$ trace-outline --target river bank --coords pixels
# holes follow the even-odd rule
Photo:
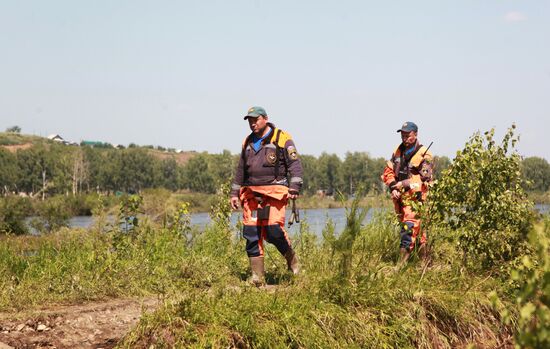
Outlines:
[[[362,216],[357,212],[346,215],[345,234],[328,222],[320,238],[305,224],[293,236],[296,250],[302,262],[303,274],[297,277],[287,274],[283,259],[271,245],[266,246],[267,289],[251,287],[246,281],[249,271],[243,240],[233,233],[233,228],[222,221],[210,222],[195,235],[179,234],[191,227],[187,225],[162,227],[147,219],[129,233],[121,234],[113,227],[106,231],[101,222],[87,229],[65,229],[43,236],[13,236],[0,238],[0,309],[7,326],[0,340],[13,345],[38,338],[44,343],[64,343],[58,335],[63,328],[82,317],[76,305],[84,302],[103,313],[96,316],[103,321],[113,318],[116,334],[100,333],[108,324],[99,325],[94,333],[94,323],[85,322],[82,327],[90,330],[88,339],[71,333],[71,343],[98,340],[109,347],[136,348],[187,346],[202,347],[237,346],[279,347],[291,343],[299,347],[464,347],[468,346],[512,348],[514,328],[501,321],[501,313],[494,307],[491,294],[495,292],[501,297],[500,306],[515,316],[512,299],[508,297],[507,282],[492,270],[469,272],[460,267],[460,256],[446,241],[436,238],[430,266],[425,267],[415,256],[403,271],[395,268],[398,259],[399,229],[393,217],[374,210],[368,222],[359,225],[352,223]],[[117,307],[102,307],[105,300],[128,297],[163,299],[156,311],[143,313],[138,323],[134,307],[132,320],[121,324],[115,315]],[[60,318],[43,317],[22,327],[35,334],[26,336],[16,329],[24,317],[23,312],[39,308],[57,307]],[[49,331],[36,333],[39,324],[46,325]],[[258,301],[253,304],[246,301],[252,296]],[[59,312],[58,303],[67,305]]]

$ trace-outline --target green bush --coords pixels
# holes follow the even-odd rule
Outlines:
[[[74,215],[70,200],[69,202],[65,196],[56,196],[44,201],[35,201],[35,212],[36,216],[31,220],[31,226],[40,233],[50,233],[63,227],[67,227],[69,223],[69,219]]]
[[[125,233],[133,234],[136,230],[139,225],[139,219],[138,215],[143,214],[142,207],[143,201],[143,197],[139,195],[135,194],[127,195],[126,194],[121,196],[119,205],[118,216],[117,216],[119,224],[121,225]]]
[[[6,233],[19,235],[28,233],[28,229],[25,223],[25,218],[31,213],[31,204],[29,199],[15,196],[9,196],[0,198],[0,234],[4,234]]]
[[[71,195],[64,197],[71,212],[75,216],[91,216],[94,208],[97,203],[97,199],[98,195],[96,194],[79,194],[75,195]]]
[[[485,132],[484,137],[478,132],[470,138],[463,150],[459,152],[451,165],[435,183],[429,197],[432,219],[436,223],[448,228],[463,254],[465,263],[471,266],[485,268],[495,266],[504,261],[511,261],[523,252],[523,246],[532,224],[532,203],[527,199],[522,186],[522,177],[520,167],[520,156],[513,150],[518,139],[514,135],[514,125],[505,135],[501,144],[496,144],[493,138],[494,130]]]
[[[517,294],[516,300],[519,312],[518,327],[518,332],[516,336],[516,341],[517,347],[526,348],[550,348],[550,217],[547,216],[545,220],[544,231],[540,232],[532,231],[530,238],[531,244],[537,250],[534,258],[527,256],[523,257],[521,266],[512,273],[512,279],[520,284]]]

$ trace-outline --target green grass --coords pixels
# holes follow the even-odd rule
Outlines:
[[[245,281],[249,273],[243,241],[236,237],[235,231],[223,224],[213,224],[201,232],[176,233],[169,225],[164,228],[147,219],[131,234],[122,233],[112,227],[101,225],[89,230],[63,229],[55,233],[39,237],[3,236],[0,241],[0,310],[14,311],[57,303],[71,303],[115,297],[160,294],[167,302],[156,312],[144,316],[137,327],[130,332],[118,346],[125,348],[202,347],[299,348],[441,348],[464,347],[471,344],[481,347],[496,347],[513,333],[513,328],[502,323],[498,312],[493,309],[490,294],[492,290],[504,295],[506,283],[488,273],[470,274],[457,263],[457,256],[443,246],[436,248],[432,267],[424,269],[416,257],[402,270],[396,270],[399,238],[397,225],[392,214],[380,213],[367,225],[360,226],[361,209],[356,205],[348,211],[348,225],[343,233],[336,235],[329,221],[321,239],[316,238],[303,222],[300,233],[292,240],[303,265],[303,273],[296,277],[287,273],[283,259],[272,246],[268,246],[266,257],[267,281],[275,287],[266,290],[253,287]],[[504,297],[501,305],[506,308],[512,304]]]
[[[35,144],[52,142],[46,138],[32,135],[28,135],[16,133],[4,132],[0,132],[0,146],[7,145],[19,145],[27,143],[31,143]]]
[[[512,329],[501,324],[498,314],[492,309],[489,293],[501,287],[500,282],[486,275],[469,275],[459,268],[444,263],[436,264],[425,272],[418,262],[413,262],[400,272],[395,270],[397,236],[394,225],[390,224],[385,216],[380,216],[353,236],[345,238],[347,247],[351,248],[353,257],[344,273],[341,262],[348,250],[342,247],[342,238],[326,243],[316,242],[311,234],[303,232],[296,238],[304,269],[304,274],[294,278],[284,272],[282,261],[274,249],[269,249],[267,254],[268,278],[277,285],[274,291],[258,289],[245,283],[246,264],[241,247],[227,241],[220,250],[207,252],[208,241],[198,254],[202,257],[200,279],[207,282],[198,282],[192,275],[187,286],[181,289],[177,302],[169,302],[160,310],[144,317],[138,327],[128,335],[119,347],[176,347],[329,348],[361,348],[454,347],[475,344],[486,347],[494,347],[508,336]]]
[[[50,303],[69,303],[121,296],[166,293],[183,281],[179,276],[186,252],[184,239],[166,230],[154,230],[145,227],[138,236],[132,237],[114,233],[101,233],[97,230],[88,231],[63,229],[59,232],[38,237],[3,237],[0,241],[0,310],[18,310]]]

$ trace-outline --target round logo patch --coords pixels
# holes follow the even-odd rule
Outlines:
[[[296,148],[292,146],[289,146],[288,148],[288,152],[289,156],[292,160],[296,160],[298,158],[298,154]]]
[[[275,152],[267,152],[266,155],[266,160],[268,164],[273,165],[275,164],[276,160],[276,156]]]

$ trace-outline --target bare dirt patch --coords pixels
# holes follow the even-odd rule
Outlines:
[[[2,147],[13,153],[17,152],[19,150],[23,150],[31,148],[33,145],[33,144],[29,142],[29,143],[20,144],[12,145],[4,145],[0,147]]]
[[[139,299],[119,299],[82,305],[60,306],[27,313],[16,314],[0,313],[0,349],[3,344],[15,348],[113,348],[122,337],[137,324],[142,313],[155,310],[161,303],[155,298]]]
[[[184,165],[193,157],[197,155],[197,153],[192,151],[179,153],[165,152],[160,151],[156,150],[150,150],[150,153],[154,156],[162,160],[173,158],[178,164],[179,165]]]

